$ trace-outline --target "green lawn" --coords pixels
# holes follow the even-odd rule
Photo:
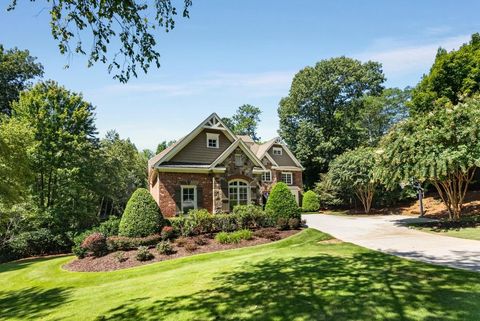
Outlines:
[[[103,320],[367,320],[480,320],[480,274],[414,262],[368,250],[346,243],[334,244],[318,243],[330,236],[308,229],[295,236],[275,243],[248,248],[193,256],[121,271],[96,273],[80,273],[63,271],[61,266],[73,257],[34,260],[0,265],[0,319],[34,320],[91,320],[97,318]]]
[[[480,227],[469,227],[454,229],[443,230],[437,229],[433,229],[429,227],[420,227],[416,226],[415,228],[425,232],[427,232],[441,235],[462,238],[467,239],[480,240]]]

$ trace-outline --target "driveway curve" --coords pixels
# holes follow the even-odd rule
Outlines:
[[[317,229],[343,241],[353,243],[370,249],[410,259],[441,265],[476,271],[480,271],[480,241],[463,239],[432,234],[408,228],[404,224],[419,219],[397,215],[375,216],[342,216],[314,214],[303,216],[309,227]]]

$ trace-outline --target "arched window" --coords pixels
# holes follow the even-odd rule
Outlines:
[[[229,182],[229,192],[230,210],[232,210],[235,205],[247,205],[249,202],[249,185],[246,181],[240,180],[233,180]]]

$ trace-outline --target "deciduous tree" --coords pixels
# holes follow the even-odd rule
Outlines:
[[[16,48],[5,50],[1,44],[0,47],[0,114],[3,113],[9,115],[11,110],[10,103],[17,100],[20,92],[28,88],[31,84],[31,80],[37,77],[41,77],[43,74],[43,67],[40,63],[36,62],[36,58],[31,56],[28,50],[20,50]]]
[[[447,104],[428,113],[416,115],[396,126],[381,142],[381,153],[379,157],[379,177],[391,187],[400,183],[407,183],[412,180],[423,182],[428,181],[434,185],[447,208],[451,219],[460,219],[464,198],[476,169],[480,164],[480,132],[478,124],[480,123],[480,101],[477,97],[457,105]]]
[[[361,202],[364,208],[365,213],[369,213],[378,183],[375,177],[375,153],[373,148],[369,147],[361,147],[354,150],[346,152],[339,156],[330,164],[330,168],[328,173],[334,185],[344,190],[352,192]]]
[[[179,13],[173,0],[152,0],[146,1],[132,0],[128,1],[122,0],[101,1],[93,0],[80,1],[74,0],[35,0],[38,2],[50,4],[50,25],[53,38],[57,40],[61,54],[79,54],[88,55],[88,67],[97,62],[108,64],[108,72],[114,72],[114,78],[126,83],[132,75],[136,77],[139,69],[147,72],[152,65],[160,68],[160,53],[156,50],[157,41],[156,30],[164,29],[167,33],[175,27],[175,16]],[[189,17],[189,8],[192,4],[192,0],[183,0],[182,17]],[[12,0],[8,10],[14,10],[17,4],[17,0]]]
[[[363,103],[363,97],[370,95],[380,95],[383,89],[382,85],[385,80],[380,64],[372,61],[364,63],[347,57],[340,57],[321,61],[312,67],[306,67],[295,75],[288,96],[282,99],[278,110],[280,121],[280,134],[294,152],[305,167],[305,183],[310,186],[319,179],[319,174],[327,171],[329,163],[338,155],[349,149],[355,148],[362,143],[364,130],[359,124]]]
[[[474,33],[469,43],[463,45],[460,49],[449,52],[442,48],[438,50],[435,61],[428,74],[424,76],[420,83],[413,91],[412,102],[410,105],[410,109],[413,114],[420,113],[426,113],[437,107],[444,107],[445,103],[449,102],[455,105],[459,103],[463,98],[472,96],[480,91],[480,33]]]

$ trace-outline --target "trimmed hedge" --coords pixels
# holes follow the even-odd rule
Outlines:
[[[135,249],[141,246],[152,246],[156,244],[164,238],[159,234],[155,234],[145,237],[139,238],[135,238],[119,236],[113,236],[107,238],[107,244],[109,251],[130,250]]]
[[[132,195],[127,204],[119,225],[119,235],[129,237],[145,237],[159,232],[165,224],[165,222],[157,204],[147,189],[143,188],[138,188]]]
[[[315,212],[319,210],[320,208],[320,204],[318,196],[314,191],[310,190],[310,191],[305,192],[303,196],[302,206],[302,210],[308,212]]]
[[[300,210],[296,203],[295,197],[291,192],[286,184],[282,182],[277,182],[273,187],[268,198],[266,206],[266,211],[270,211],[271,213],[277,220],[281,218],[287,220],[291,218],[296,218],[301,219]]]
[[[190,211],[188,216],[177,217],[168,219],[177,235],[188,236],[220,232],[229,232],[244,229],[256,229],[262,227],[271,227],[275,225],[275,219],[270,215],[261,209],[261,207],[252,205],[237,205],[231,214],[211,214],[205,210],[194,210]]]

